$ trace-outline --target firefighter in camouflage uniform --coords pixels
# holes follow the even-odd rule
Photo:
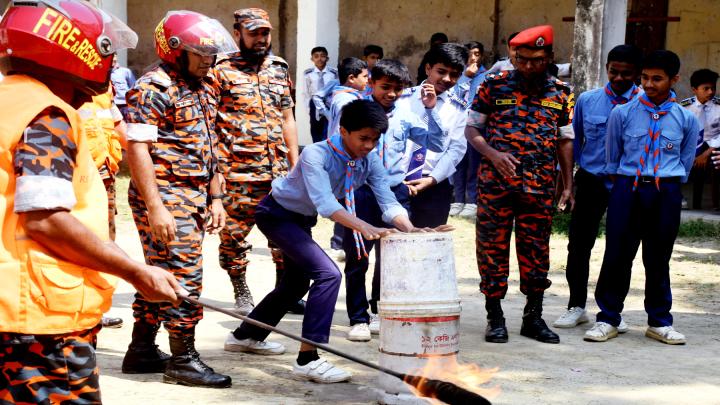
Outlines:
[[[216,158],[217,138],[214,131],[214,121],[217,111],[215,80],[208,74],[218,54],[237,50],[236,45],[229,33],[217,21],[191,11],[170,11],[155,29],[156,51],[162,62],[138,80],[134,88],[127,93],[128,115],[128,159],[133,179],[128,191],[128,199],[143,247],[146,261],[169,271],[190,294],[200,295],[202,288],[202,243],[205,230],[215,234],[224,224],[221,189],[222,176],[216,172]],[[176,307],[149,303],[138,293],[132,306],[135,320],[132,339],[122,365],[123,373],[141,373],[164,372],[163,382],[197,386],[223,388],[231,386],[231,377],[216,373],[201,360],[194,346],[195,328],[202,317],[202,307],[185,302]],[[169,333],[171,358],[157,349],[154,340],[161,322]]]
[[[246,282],[247,255],[252,248],[246,239],[255,223],[255,210],[260,201],[269,193],[272,179],[288,174],[288,164],[293,165],[298,157],[296,128],[292,110],[293,102],[290,93],[290,81],[287,61],[271,54],[271,26],[267,11],[256,8],[240,9],[235,12],[234,33],[241,51],[219,62],[214,71],[214,76],[219,83],[220,95],[216,125],[219,139],[219,167],[226,180],[227,193],[223,202],[228,215],[225,228],[220,232],[221,242],[219,250],[220,266],[227,271],[234,289],[236,311],[247,315],[254,307],[253,299]],[[275,246],[269,245],[277,271],[277,282],[282,276],[282,254]],[[302,313],[304,305],[302,299],[290,312]]]
[[[117,50],[135,46],[138,37],[126,25],[83,0],[17,0],[10,2],[0,23],[0,71],[5,77],[0,86],[0,208],[0,222],[3,237],[0,241],[0,270],[3,285],[0,289],[0,403],[49,404],[95,404],[101,401],[95,345],[102,314],[111,307],[116,278],[121,276],[151,301],[175,301],[179,286],[173,277],[162,269],[133,261],[110,240],[107,221],[108,199],[101,178],[93,161],[77,109],[90,98],[107,92],[113,57]]]

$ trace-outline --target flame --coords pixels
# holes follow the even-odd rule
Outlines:
[[[480,395],[488,399],[495,399],[501,392],[499,385],[487,386],[487,385],[498,371],[497,367],[489,369],[484,369],[473,363],[462,363],[458,361],[456,356],[450,356],[446,357],[429,357],[425,366],[415,372],[407,373],[420,377],[419,383],[413,384],[409,381],[407,381],[411,387],[411,391],[418,397],[426,397],[420,393],[424,384],[429,379],[440,380],[454,384],[464,389]],[[443,402],[433,399],[433,403],[441,404]],[[434,395],[429,398],[436,398]]]

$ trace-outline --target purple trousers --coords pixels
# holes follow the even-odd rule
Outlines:
[[[269,193],[257,207],[255,217],[257,226],[266,237],[280,248],[283,254],[285,269],[285,274],[279,283],[254,309],[248,316],[253,319],[276,326],[288,311],[289,307],[294,304],[309,291],[302,327],[302,336],[319,343],[328,343],[331,325],[342,277],[340,270],[317,243],[312,238],[311,229],[317,222],[316,216],[307,216],[284,209]],[[264,340],[271,332],[243,322],[239,328],[242,334],[257,340]]]

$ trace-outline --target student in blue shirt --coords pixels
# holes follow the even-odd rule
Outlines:
[[[680,184],[687,181],[695,155],[695,149],[700,129],[698,122],[692,113],[677,104],[672,87],[679,79],[680,60],[674,52],[659,49],[647,55],[643,63],[641,78],[644,94],[613,110],[607,124],[605,173],[613,179],[607,217],[606,248],[595,295],[599,310],[595,324],[584,336],[584,340],[602,342],[617,336],[623,308],[630,284],[632,264],[641,242],[643,246],[643,262],[645,269],[645,307],[648,317],[647,337],[669,344],[685,344],[685,336],[674,330],[673,325],[669,264],[679,226],[682,196]]]
[[[403,165],[406,169],[405,183],[410,194],[410,218],[417,226],[433,228],[447,223],[453,195],[453,190],[449,180],[455,171],[458,164],[465,155],[467,144],[464,134],[467,118],[467,104],[456,92],[456,85],[465,68],[465,63],[468,58],[466,47],[455,43],[444,43],[434,47],[424,55],[427,78],[422,84],[433,84],[437,98],[435,109],[440,119],[440,125],[443,131],[443,145],[442,152],[436,153],[409,140],[404,154]],[[402,97],[396,103],[397,108],[409,108],[418,116],[425,116],[425,107],[423,103],[422,85],[405,90]]]
[[[311,229],[316,223],[318,214],[340,223],[354,232],[349,238],[355,241],[355,254],[366,254],[361,240],[376,240],[393,231],[387,228],[373,226],[354,215],[354,189],[367,185],[375,195],[385,221],[406,232],[418,231],[409,220],[406,210],[397,202],[386,181],[384,168],[377,154],[371,152],[388,125],[384,112],[377,104],[367,100],[356,100],[347,105],[343,111],[340,132],[324,141],[307,146],[301,155],[298,163],[286,177],[275,178],[272,185],[272,191],[259,205],[256,212],[257,227],[283,251],[285,274],[279,285],[262,300],[248,316],[264,323],[277,325],[292,305],[309,291],[302,329],[302,337],[321,343],[327,343],[341,280],[341,273],[335,264],[312,238]],[[296,376],[320,383],[346,382],[352,375],[319,356],[315,347],[302,343],[292,371]],[[280,343],[264,342],[270,331],[242,322],[226,339],[225,350],[269,355],[282,353],[286,350]],[[339,199],[345,201],[345,208],[339,203]]]
[[[422,117],[410,108],[396,105],[396,102],[410,82],[410,76],[407,67],[397,60],[382,59],[375,65],[369,82],[373,92],[371,98],[384,109],[389,121],[388,126],[373,154],[378,154],[385,169],[385,178],[398,200],[406,209],[410,209],[410,189],[404,182],[408,164],[403,164],[408,140],[425,147],[430,151],[442,153],[444,145],[444,135],[436,109],[437,97],[434,86],[428,83],[422,85],[422,95],[421,99],[424,109]],[[371,339],[371,333],[379,333],[379,322],[376,316],[370,316],[367,311],[369,305],[374,315],[377,313],[377,303],[380,293],[379,288],[380,282],[379,269],[380,259],[377,250],[372,287],[371,300],[368,304],[365,286],[365,274],[368,268],[368,258],[354,254],[355,248],[350,230],[345,229],[343,247],[346,259],[345,273],[347,310],[352,328],[348,334],[348,339],[354,341],[367,341]],[[376,226],[385,226],[375,196],[368,187],[361,187],[355,191],[357,216]],[[374,245],[374,241],[365,241],[368,253]]]
[[[339,86],[335,86],[330,94],[330,105],[328,113],[328,125],[327,132],[328,136],[338,134],[342,108],[352,101],[363,98],[363,94],[368,82],[368,68],[366,63],[358,58],[350,57],[342,60],[338,67]]]
[[[566,273],[570,294],[567,311],[552,325],[559,328],[570,328],[589,321],[585,310],[587,295],[590,256],[598,233],[600,222],[607,208],[612,183],[604,174],[606,159],[605,155],[606,125],[611,112],[617,107],[637,98],[641,90],[634,84],[640,75],[642,51],[633,45],[620,45],[613,48],[608,54],[606,66],[608,82],[602,87],[584,92],[578,97],[573,118],[574,140],[574,156],[579,168],[575,175],[575,203],[572,213],[569,229],[569,240]],[[627,325],[621,320],[618,329],[620,333],[627,332]]]

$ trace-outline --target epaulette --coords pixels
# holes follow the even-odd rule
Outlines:
[[[696,99],[695,97],[690,97],[680,101],[680,103],[679,104],[684,107],[686,107],[694,103]]]
[[[289,68],[289,65],[287,61],[280,57],[275,55],[268,55],[267,58],[272,63],[281,65],[286,68]]]
[[[559,79],[559,78],[553,76],[553,84],[555,84],[557,86],[566,88],[569,92],[572,92],[572,85],[569,83]]]
[[[312,73],[314,70],[314,68],[309,68],[305,70],[304,70],[303,74],[306,75]]]
[[[155,69],[149,76],[149,81],[163,89],[169,88],[172,84],[172,80],[168,74],[162,69]]]
[[[338,73],[338,70],[336,68],[332,67],[328,67],[328,70],[333,73],[336,74]]]
[[[421,86],[414,86],[416,87],[405,88],[399,96],[399,98],[403,98],[412,96],[420,87]]]
[[[485,76],[485,81],[495,80],[505,78],[509,75],[510,71],[504,70],[499,72],[494,73],[490,73]]]
[[[720,105],[720,96],[715,96],[713,99],[713,103],[716,104]]]
[[[468,109],[469,105],[465,100],[453,92],[452,92],[448,94],[448,99],[451,101],[456,103],[464,109]]]

